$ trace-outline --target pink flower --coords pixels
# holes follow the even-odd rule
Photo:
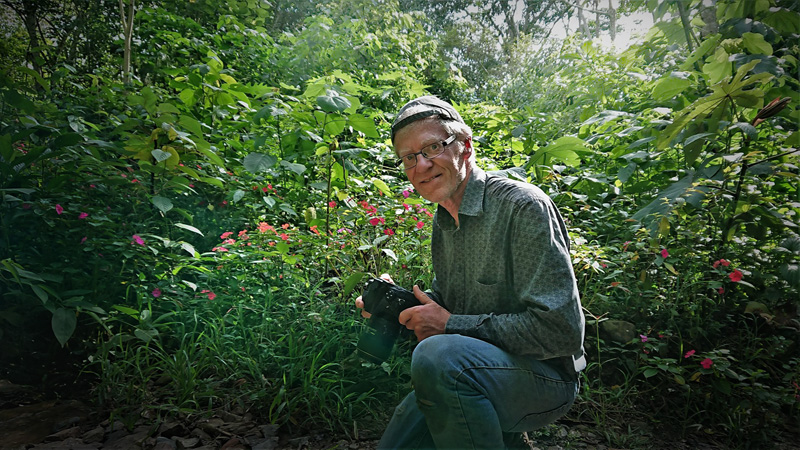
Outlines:
[[[642,334],[643,335],[640,335],[641,342],[646,342],[648,341],[648,337],[647,336]]]
[[[258,226],[258,230],[260,233],[264,233],[269,230],[275,231],[274,228],[267,223],[265,222],[260,222]]]
[[[235,244],[236,241],[233,239],[227,239],[223,241],[223,244],[227,244],[230,245]]]
[[[159,288],[155,288],[152,292],[152,294],[154,298],[158,298],[161,296],[162,292]]]
[[[721,265],[725,267],[729,266],[730,264],[730,262],[724,259],[722,259],[715,261],[713,264],[713,268],[717,268]]]
[[[689,358],[695,354],[695,350],[691,350],[685,353],[684,358]]]
[[[743,276],[741,272],[737,269],[738,270],[734,270],[729,276],[730,280],[733,282],[738,282],[742,280]]]
[[[291,225],[287,223],[285,223],[280,227],[283,227],[281,228],[285,230],[289,228],[290,228]]]
[[[233,233],[229,231],[228,232],[224,232],[221,236],[220,234],[220,239],[224,240],[231,236]]]
[[[87,239],[87,237],[85,236],[81,239],[80,243],[83,244]]]
[[[287,241],[289,240],[289,236],[285,233],[281,233],[280,236],[281,239],[285,241]]]
[[[409,197],[411,192],[408,190],[403,190],[402,194],[404,198],[408,198]]]
[[[385,223],[385,219],[381,217],[375,217],[371,219],[369,221],[370,225],[377,226]]]
[[[142,246],[145,246],[145,243],[141,237],[135,234],[131,236],[133,237],[132,238],[135,243]]]
[[[710,369],[713,364],[713,362],[710,358],[706,358],[700,363],[703,368],[706,369]]]
[[[662,249],[660,253],[662,257],[663,258],[665,259],[669,257],[669,251],[668,253],[667,249]]]
[[[311,231],[318,235],[320,235],[320,232],[318,230],[318,226],[316,225],[312,226],[310,228]]]
[[[60,204],[57,204],[55,207],[55,209],[58,215],[61,215],[63,213],[64,209]]]
[[[422,221],[418,221],[420,222],[417,222],[416,227],[418,229],[422,229],[425,225],[426,224]]]
[[[328,203],[328,207],[332,209],[336,208],[337,205],[335,201],[331,201]]]
[[[224,252],[228,252],[229,250],[227,248],[223,247],[216,247],[212,248],[212,251]]]
[[[208,292],[207,295],[209,300],[214,300],[216,296],[216,294],[212,292]]]
[[[83,219],[87,218],[89,214],[85,212],[81,212],[79,215],[79,219]]]

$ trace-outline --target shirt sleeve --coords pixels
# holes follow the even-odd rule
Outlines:
[[[510,254],[506,257],[507,283],[512,286],[504,291],[510,298],[499,298],[489,300],[495,302],[515,301],[521,304],[518,312],[503,314],[451,315],[446,327],[446,332],[460,334],[482,339],[515,354],[531,355],[539,359],[547,359],[581,353],[584,331],[584,318],[581,310],[577,285],[571,263],[566,228],[552,201],[547,198],[517,204],[509,229],[507,250]]]

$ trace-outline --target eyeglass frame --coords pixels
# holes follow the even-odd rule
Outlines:
[[[417,152],[408,153],[402,157],[397,160],[396,165],[399,169],[401,167],[405,170],[409,170],[415,168],[418,160],[417,156],[422,155],[426,160],[431,160],[443,154],[447,146],[451,144],[455,141],[457,137],[455,134],[451,134],[449,137],[442,141],[438,141],[427,145],[421,150]],[[425,155],[425,149],[437,144],[440,144],[442,147],[441,151],[437,154],[429,157]],[[414,165],[410,167],[405,167],[403,162],[407,157],[414,155]]]

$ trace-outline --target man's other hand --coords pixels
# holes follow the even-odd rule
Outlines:
[[[358,296],[355,302],[356,307],[361,309],[361,316],[367,318],[371,317],[371,314],[367,312],[363,309],[364,305],[362,298],[362,296]],[[394,284],[393,280],[389,274],[383,273],[380,278],[392,284]]]
[[[407,309],[401,312],[398,318],[399,322],[414,332],[419,342],[430,336],[444,333],[446,324],[450,316],[449,312],[437,303],[435,302],[415,284],[412,291],[421,304]]]

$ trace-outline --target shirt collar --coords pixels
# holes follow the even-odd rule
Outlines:
[[[474,167],[469,177],[459,209],[459,215],[476,216],[483,212],[483,202],[487,176],[486,172],[476,167]],[[455,230],[455,222],[449,213],[442,207],[438,205],[435,220],[442,230]]]
[[[459,209],[459,214],[474,216],[479,215],[483,210],[483,202],[487,176],[486,172],[474,166],[467,184]]]

